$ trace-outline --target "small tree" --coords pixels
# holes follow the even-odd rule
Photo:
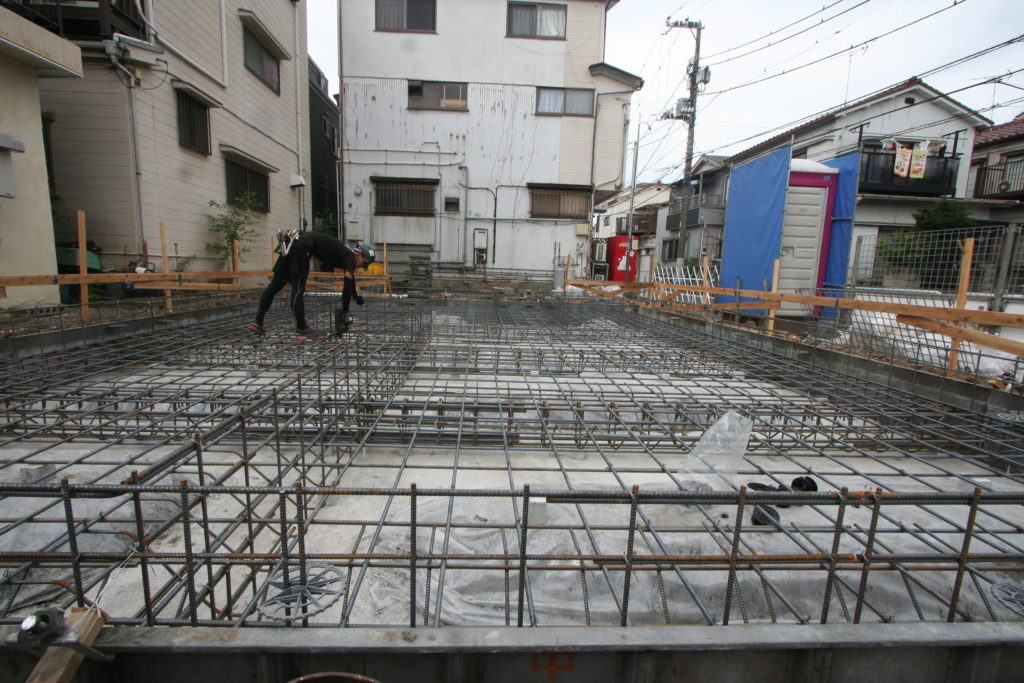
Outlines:
[[[913,213],[917,229],[928,230],[962,228],[974,227],[977,223],[968,213],[963,205],[951,201],[944,197],[936,204],[924,207]]]
[[[256,230],[252,227],[256,221],[256,212],[260,205],[253,192],[247,192],[225,205],[210,200],[209,205],[221,213],[208,216],[208,225],[212,233],[217,236],[217,241],[208,243],[207,248],[216,256],[228,263],[233,255],[233,243],[237,240],[239,244],[239,254],[245,254],[252,250],[246,245],[256,237]]]
[[[973,235],[976,222],[962,205],[944,198],[937,203],[920,209],[913,214],[916,227],[927,235],[929,251],[927,264],[921,270],[921,284],[923,288],[945,291],[955,290],[958,285],[961,255],[961,243],[965,238]]]

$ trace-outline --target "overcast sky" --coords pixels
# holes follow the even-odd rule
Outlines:
[[[1024,42],[1018,42],[949,68],[943,66],[1021,36],[1024,28],[1021,0],[672,0],[623,0],[609,12],[605,62],[644,78],[644,88],[634,96],[629,152],[640,128],[639,179],[673,181],[681,177],[687,135],[685,122],[660,119],[661,114],[687,93],[686,64],[694,56],[695,31],[666,27],[666,19],[701,21],[701,65],[710,67],[712,79],[698,99],[694,159],[701,154],[734,154],[807,118],[920,74],[927,83],[999,124],[1024,111],[1024,73],[1010,73],[1024,68]],[[337,0],[308,0],[309,54],[331,81],[332,93],[337,91]],[[1002,75],[1004,84],[984,83]]]

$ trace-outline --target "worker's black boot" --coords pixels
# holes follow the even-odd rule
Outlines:
[[[335,312],[335,335],[340,336],[348,330],[352,322],[352,318],[348,316],[347,312],[341,309],[337,309]]]

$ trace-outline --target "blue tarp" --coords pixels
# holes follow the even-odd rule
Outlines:
[[[780,251],[785,199],[789,176],[790,150],[788,146],[777,151],[736,168],[732,171],[728,195],[722,252],[721,287],[760,290],[771,289],[773,263]],[[734,296],[719,296],[718,301],[724,303],[735,302]],[[751,314],[760,314],[764,310],[750,310]],[[753,299],[741,297],[745,302]]]
[[[860,156],[859,151],[823,162],[828,166],[839,170],[834,206],[831,237],[827,259],[824,287],[824,296],[840,296],[842,288],[846,283],[849,254],[852,237],[852,227],[856,204]],[[829,308],[821,310],[821,315],[832,318],[835,314],[835,309]]]

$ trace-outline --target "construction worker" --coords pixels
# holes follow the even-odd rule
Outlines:
[[[313,231],[292,230],[278,233],[277,260],[274,266],[272,279],[261,295],[255,321],[247,326],[249,330],[257,334],[264,334],[264,318],[274,298],[287,282],[290,287],[289,303],[295,319],[297,333],[300,338],[314,336],[306,324],[304,305],[304,293],[309,272],[310,259],[314,256],[328,267],[342,269],[344,276],[342,307],[335,311],[335,333],[341,335],[352,321],[348,314],[350,301],[354,298],[357,305],[364,305],[363,297],[357,292],[354,275],[356,268],[364,268],[375,261],[375,251],[370,245],[362,244],[354,249],[343,242],[327,234]]]

